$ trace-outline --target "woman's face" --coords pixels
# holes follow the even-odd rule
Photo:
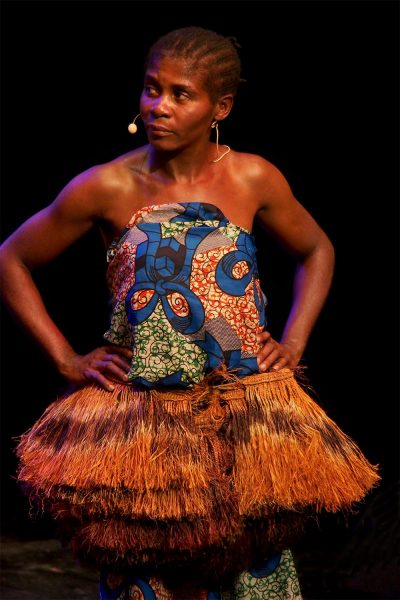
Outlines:
[[[189,71],[187,64],[183,59],[167,58],[157,58],[147,68],[144,79],[144,86],[140,101],[140,111],[147,133],[149,143],[158,150],[165,151],[181,150],[197,142],[209,139],[209,128],[214,116],[215,107],[203,85],[203,79],[201,75],[193,70]]]

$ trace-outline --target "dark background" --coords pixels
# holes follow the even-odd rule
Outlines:
[[[399,597],[382,574],[395,552],[395,521],[398,517],[399,432],[398,277],[399,271],[398,118],[399,86],[398,1],[239,1],[235,2],[1,1],[1,127],[1,235],[3,240],[30,215],[49,204],[68,180],[86,168],[108,160],[146,142],[142,131],[131,137],[126,127],[138,110],[144,53],[155,39],[171,29],[194,24],[236,37],[241,46],[244,83],[230,118],[220,126],[220,140],[237,150],[260,153],[282,170],[297,197],[326,231],[336,248],[337,262],[333,287],[303,358],[318,401],[333,419],[358,443],[371,462],[380,464],[383,484],[366,499],[359,515],[351,518],[346,528],[343,522],[323,520],[321,530],[307,539],[314,555],[300,547],[309,597],[372,598]],[[24,537],[53,536],[52,524],[43,519],[36,523],[29,520],[27,503],[18,490],[13,477],[16,465],[13,450],[16,438],[35,421],[64,385],[42,354],[3,310],[1,322],[2,534]],[[107,324],[107,292],[104,281],[105,255],[98,236],[91,232],[52,264],[35,275],[53,317],[80,353],[99,343]],[[278,336],[290,303],[293,264],[280,248],[257,231],[264,288],[269,300],[268,317],[271,331]],[[371,572],[368,589],[331,597],[320,581],[328,562],[333,580],[362,568],[369,561],[382,567]],[[320,592],[312,591],[312,561],[318,558]]]

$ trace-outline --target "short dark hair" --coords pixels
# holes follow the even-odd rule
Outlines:
[[[189,68],[193,68],[204,75],[204,86],[213,102],[225,94],[236,94],[241,78],[241,62],[237,49],[238,45],[235,38],[227,37],[210,30],[199,27],[192,26],[173,30],[159,38],[150,48],[145,61],[145,70],[156,58],[164,56],[184,59],[187,63]]]

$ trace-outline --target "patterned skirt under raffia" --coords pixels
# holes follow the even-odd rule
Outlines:
[[[326,511],[333,512],[351,510],[379,480],[376,466],[371,465],[354,442],[327,415],[289,369],[239,379],[226,372],[213,373],[189,390],[140,390],[118,383],[112,393],[91,385],[66,394],[51,405],[31,429],[22,436],[18,446],[19,464],[18,478],[35,504],[50,511],[68,533],[74,551],[79,557],[116,570],[144,569],[149,576],[159,577],[171,588],[184,578],[222,587],[231,583],[234,573],[249,570],[256,560],[288,548],[307,517]]]
[[[179,584],[173,587],[166,587],[161,579],[154,577],[138,576],[131,572],[120,578],[119,584],[115,585],[115,576],[111,575],[114,585],[112,589],[107,585],[109,572],[107,569],[103,569],[100,581],[100,600],[302,600],[299,582],[291,550],[284,550],[273,555],[269,559],[262,561],[259,567],[244,571],[236,576],[229,587],[217,589],[204,588],[201,584],[197,585],[192,582]]]
[[[132,573],[117,578],[105,568],[102,573],[100,583],[100,600],[302,600],[299,582],[293,558],[290,550],[284,550],[263,561],[257,567],[241,573],[235,577],[231,585],[227,588],[214,589],[206,588],[200,584],[194,586],[192,582],[172,588],[167,588],[160,579],[153,577],[139,577]],[[108,577],[113,584],[111,590],[108,584]]]

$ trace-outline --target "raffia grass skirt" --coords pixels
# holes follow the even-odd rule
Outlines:
[[[187,390],[141,390],[118,383],[112,393],[91,384],[66,394],[51,404],[32,428],[21,436],[17,450],[19,459],[18,478],[33,503],[50,512],[69,532],[73,548],[80,557],[102,564],[131,565],[187,569],[188,564],[213,565],[220,574],[231,563],[238,569],[248,567],[255,557],[287,547],[307,516],[352,509],[380,479],[376,467],[370,464],[353,440],[349,438],[311,397],[292,370],[287,369],[238,378],[221,372],[206,377],[203,382]]]

